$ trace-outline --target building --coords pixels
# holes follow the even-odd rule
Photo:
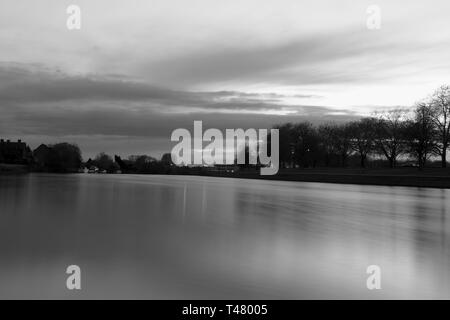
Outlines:
[[[25,143],[20,140],[16,142],[12,142],[9,140],[0,139],[0,163],[13,164],[27,164],[31,163],[33,158],[32,153],[29,147]]]
[[[51,148],[44,144],[41,144],[40,146],[33,151],[34,160],[36,165],[39,167],[43,168],[48,166],[50,162],[50,158]]]
[[[233,165],[223,164],[215,164],[214,166],[210,167],[208,167],[208,171],[210,172],[225,173],[235,173],[239,171],[239,166],[234,164]]]

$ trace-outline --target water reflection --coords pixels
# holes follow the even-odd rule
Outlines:
[[[450,298],[449,219],[449,190],[435,189],[304,183],[199,177],[111,175],[34,175],[0,176],[0,298],[234,298]],[[83,277],[83,290],[75,293],[65,289],[65,268],[71,264],[81,265]],[[382,268],[382,291],[366,290],[366,266],[376,264]]]

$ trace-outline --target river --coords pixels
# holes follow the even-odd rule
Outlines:
[[[327,184],[187,176],[127,175],[71,175],[30,174],[0,176],[0,298],[51,298],[74,299],[82,298],[193,299],[310,299],[361,298],[365,299],[416,298],[450,298],[450,189],[443,189]],[[67,290],[66,285],[66,267],[77,264],[81,269],[81,290]],[[381,271],[381,290],[367,290],[368,265],[378,265]]]

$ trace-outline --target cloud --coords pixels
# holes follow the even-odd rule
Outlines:
[[[147,137],[169,137],[171,131],[177,128],[190,128],[194,120],[202,120],[207,126],[220,129],[231,128],[269,128],[278,123],[294,121],[306,121],[319,122],[329,120],[334,120],[354,118],[355,115],[346,113],[340,117],[333,116],[333,111],[327,112],[317,111],[307,114],[281,115],[274,116],[269,114],[231,113],[224,113],[219,116],[215,113],[188,112],[183,115],[141,109],[133,112],[125,112],[117,108],[110,108],[106,110],[85,110],[74,107],[69,107],[60,108],[51,106],[35,112],[31,109],[19,109],[13,116],[15,130],[10,130],[8,123],[2,123],[2,131],[10,132],[14,131],[26,134],[63,135],[107,135]]]
[[[196,92],[178,91],[154,87],[143,83],[98,77],[82,76],[72,76],[38,66],[33,66],[1,64],[0,69],[0,91],[1,133],[5,134],[57,136],[80,136],[93,135],[132,137],[156,137],[169,139],[172,130],[182,127],[190,127],[194,120],[203,120],[207,126],[222,129],[240,127],[261,127],[266,128],[281,122],[307,119],[313,121],[318,121],[354,117],[353,113],[343,110],[344,114],[337,117],[331,113],[336,110],[325,107],[304,105],[291,105],[283,103],[283,99],[292,97],[309,99],[312,95],[286,95],[270,93],[253,93],[230,91],[208,92]],[[268,111],[280,112],[275,115]],[[282,109],[289,112],[283,115]]]
[[[182,99],[184,98],[182,93],[150,86],[135,82],[92,75],[69,76],[57,70],[50,70],[40,66],[34,66],[30,69],[27,65],[19,64],[12,64],[2,63],[0,66],[0,98],[2,101],[25,102],[31,102],[35,103],[44,102],[53,102],[69,100],[108,100],[135,101],[151,99],[158,100]]]
[[[396,33],[384,29],[370,33],[365,28],[353,28],[309,35],[287,41],[264,44],[227,47],[203,47],[148,63],[144,61],[138,62],[133,72],[150,81],[158,81],[171,86],[192,87],[217,84],[224,85],[232,83],[236,85],[255,84],[299,86],[306,85],[357,84],[390,81],[396,73],[399,80],[415,75],[418,67],[427,70],[441,64],[444,60],[442,52],[449,52],[450,45],[439,41],[428,40],[410,41],[412,35],[404,32]],[[432,58],[441,57],[440,63]]]
[[[126,80],[119,78],[102,77],[94,75],[67,75],[58,70],[53,70],[40,66],[29,66],[21,64],[0,63],[0,103],[29,104],[58,103],[70,101],[87,102],[109,101],[114,104],[121,103],[130,103],[130,107],[135,103],[145,103],[149,106],[157,106],[169,108],[177,107],[202,109],[209,110],[213,109],[234,110],[265,110],[280,107],[284,108],[283,103],[285,99],[294,98],[298,99],[319,97],[312,94],[302,94],[286,95],[275,93],[257,93],[233,91],[196,92],[190,91],[172,90],[154,86],[141,82]]]

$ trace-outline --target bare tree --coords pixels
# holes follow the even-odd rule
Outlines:
[[[279,148],[280,166],[283,168],[289,167],[293,167],[294,163],[295,143],[294,141],[293,126],[292,122],[279,125],[275,126],[274,128],[279,130]],[[270,141],[270,139],[267,140]]]
[[[342,124],[338,126],[335,132],[334,140],[335,140],[337,152],[339,154],[341,161],[341,165],[346,168],[348,158],[352,151],[351,144],[351,128],[350,124],[346,123],[347,124]]]
[[[297,165],[304,167],[308,167],[310,166],[315,167],[317,164],[319,156],[319,141],[316,129],[310,122],[302,122],[293,126],[293,130],[295,146],[295,160]]]
[[[320,142],[320,146],[323,152],[324,158],[324,163],[327,168],[330,165],[331,157],[338,152],[337,137],[338,125],[331,123],[326,123],[318,126],[318,134]]]
[[[430,117],[436,128],[438,133],[438,142],[436,145],[436,153],[441,156],[442,168],[447,166],[446,156],[450,140],[450,86],[446,85],[442,85],[431,97],[431,100],[429,105],[430,111]]]
[[[374,144],[376,123],[376,119],[372,118],[364,118],[360,120],[349,123],[351,135],[351,146],[354,151],[359,155],[361,167],[364,168],[366,165],[366,161],[367,157],[374,149]]]
[[[433,152],[436,145],[435,141],[436,131],[431,115],[430,108],[426,103],[419,103],[415,109],[414,118],[408,121],[406,127],[405,134],[407,151],[416,158],[420,169],[422,169],[426,166],[426,162]]]
[[[390,168],[395,168],[398,156],[405,152],[405,147],[404,138],[407,110],[403,109],[396,109],[377,113],[376,114],[378,121],[376,125],[375,147],[378,152],[384,155],[389,162]]]

